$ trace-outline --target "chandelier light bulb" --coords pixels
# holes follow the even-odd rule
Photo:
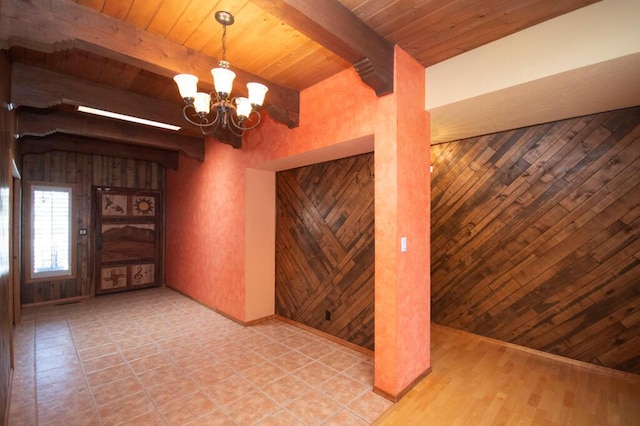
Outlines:
[[[237,98],[236,99],[236,108],[237,106],[236,112],[238,116],[242,119],[246,119],[252,111],[252,107],[251,103],[249,99],[245,97],[239,97]]]
[[[178,74],[173,78],[178,87],[180,94],[183,99],[194,99],[197,89],[198,77],[190,74]]]
[[[210,111],[211,96],[207,93],[199,92],[195,94],[193,104],[195,111],[199,114],[208,114]]]
[[[215,90],[219,95],[223,99],[227,98],[232,91],[233,81],[235,78],[236,74],[232,71],[227,68],[218,67],[211,70],[214,82]]]
[[[262,106],[266,93],[268,90],[267,86],[259,83],[253,82],[249,82],[251,83],[247,83],[248,95],[251,104],[259,106]]]

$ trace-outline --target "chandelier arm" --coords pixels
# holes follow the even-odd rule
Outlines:
[[[200,126],[201,133],[206,136],[208,136],[214,134],[218,128],[219,128],[222,121],[223,121],[219,113],[219,112],[218,108],[214,108],[213,110],[215,113],[215,117],[214,115],[213,120],[209,121],[211,122],[205,126]]]
[[[225,118],[226,118],[224,127],[228,129],[231,133],[239,137],[243,137],[245,130],[236,120],[237,115],[236,111],[237,111],[236,107],[234,104],[235,98],[231,100],[224,102],[225,110]]]
[[[191,124],[201,128],[207,128],[219,124],[218,115],[216,110],[215,119],[211,121],[206,118],[201,116],[195,112],[195,107],[191,104],[186,104],[183,109],[183,115],[186,120]],[[204,123],[200,122],[193,121],[189,116],[189,111],[191,110],[193,111],[193,115],[197,116],[201,118],[206,121]]]
[[[214,103],[216,104],[211,105],[209,114],[215,113],[215,115],[211,121],[213,123],[219,123],[216,125],[219,125],[221,121],[223,121],[221,116],[220,113],[220,109],[218,103]]]
[[[213,135],[219,127],[220,123],[220,120],[215,120],[210,124],[214,126],[212,127],[200,127],[200,132],[201,130],[202,135],[207,136]]]
[[[232,124],[228,126],[227,127],[230,132],[235,135],[242,138],[245,132],[243,129],[236,126],[232,118]]]
[[[261,116],[256,110],[252,110],[248,118],[255,114],[257,117],[254,124],[250,126],[246,126],[243,124],[244,120],[240,121],[242,122],[237,122],[235,118],[237,116],[236,114],[232,114],[231,119],[233,123],[233,125],[244,132],[255,128],[260,124],[261,120]]]

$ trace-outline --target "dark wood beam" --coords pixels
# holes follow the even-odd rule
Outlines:
[[[99,155],[156,162],[165,168],[178,169],[179,155],[177,151],[172,151],[114,142],[106,142],[86,137],[57,133],[43,137],[39,137],[27,136],[19,139],[18,147],[21,155],[28,154],[40,154],[53,151],[61,151],[78,153],[92,155]]]
[[[313,1],[307,0],[250,0],[256,5],[312,39],[335,54],[352,63],[363,81],[375,90],[376,94],[380,96],[393,92],[394,54],[394,45],[378,34],[338,1],[334,0]]]
[[[6,49],[16,45],[44,52],[51,52],[77,48],[103,56],[171,78],[177,73],[192,73],[205,82],[211,79],[209,70],[217,64],[216,59],[169,41],[164,37],[139,29],[121,20],[99,13],[68,0],[27,1],[17,0],[3,0],[0,4],[0,47]],[[274,119],[283,122],[290,127],[297,127],[299,123],[299,93],[241,70],[234,68],[239,94],[244,94],[242,88],[250,81],[262,82],[269,87],[266,110],[273,113]]]
[[[103,85],[16,62],[12,66],[11,101],[16,107],[25,106],[37,108],[46,108],[57,105],[66,104],[78,106],[83,105],[95,108],[129,115],[183,127],[182,132],[198,136],[200,131],[186,122],[182,114],[182,105],[141,95],[109,86]]]
[[[20,108],[17,115],[17,133],[19,137],[30,136],[45,136],[56,133],[62,133],[114,141],[129,144],[133,144],[155,148],[182,152],[191,157],[204,161],[204,139],[180,135],[168,131],[158,130],[146,126],[126,123],[117,120],[97,117],[86,114],[61,111],[42,111]]]
[[[184,118],[182,112],[183,106],[119,89],[80,79],[15,62],[12,67],[11,96],[11,102],[17,107],[24,106],[38,108],[46,108],[57,105],[82,105],[175,125],[182,127],[177,133],[205,138],[199,128],[188,123]],[[220,130],[212,135],[220,141],[240,149],[243,139],[231,133]]]

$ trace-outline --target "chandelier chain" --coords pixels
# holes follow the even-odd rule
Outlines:
[[[226,62],[226,35],[227,25],[223,25],[222,42],[222,61]]]

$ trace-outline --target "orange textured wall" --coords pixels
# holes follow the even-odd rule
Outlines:
[[[399,104],[397,145],[398,153],[398,237],[406,236],[408,250],[398,255],[397,312],[397,325],[398,329],[396,347],[403,349],[398,352],[397,364],[404,367],[399,369],[396,381],[398,388],[396,394],[402,390],[430,366],[430,171],[430,147],[428,114],[424,110],[424,69],[404,52],[400,51],[396,58],[396,91]]]
[[[243,152],[222,143],[206,143],[205,163],[181,157],[179,171],[168,173],[166,197],[167,215],[166,224],[166,268],[168,285],[222,312],[240,320],[244,319],[244,175]]]
[[[248,133],[240,150],[215,142],[208,142],[203,163],[181,157],[179,171],[167,171],[167,284],[214,308],[243,321],[246,319],[245,263],[252,264],[245,256],[245,168],[260,169],[263,163],[289,157],[372,135],[374,139],[376,231],[376,325],[381,312],[383,329],[376,328],[376,387],[394,396],[429,367],[429,248],[428,243],[429,212],[428,147],[428,119],[424,107],[424,70],[404,52],[396,48],[396,93],[379,98],[360,80],[354,70],[347,70],[301,93],[300,127],[291,130],[267,117],[258,131]],[[409,236],[409,252],[399,255],[400,231]],[[265,221],[276,219],[265,216]]]

